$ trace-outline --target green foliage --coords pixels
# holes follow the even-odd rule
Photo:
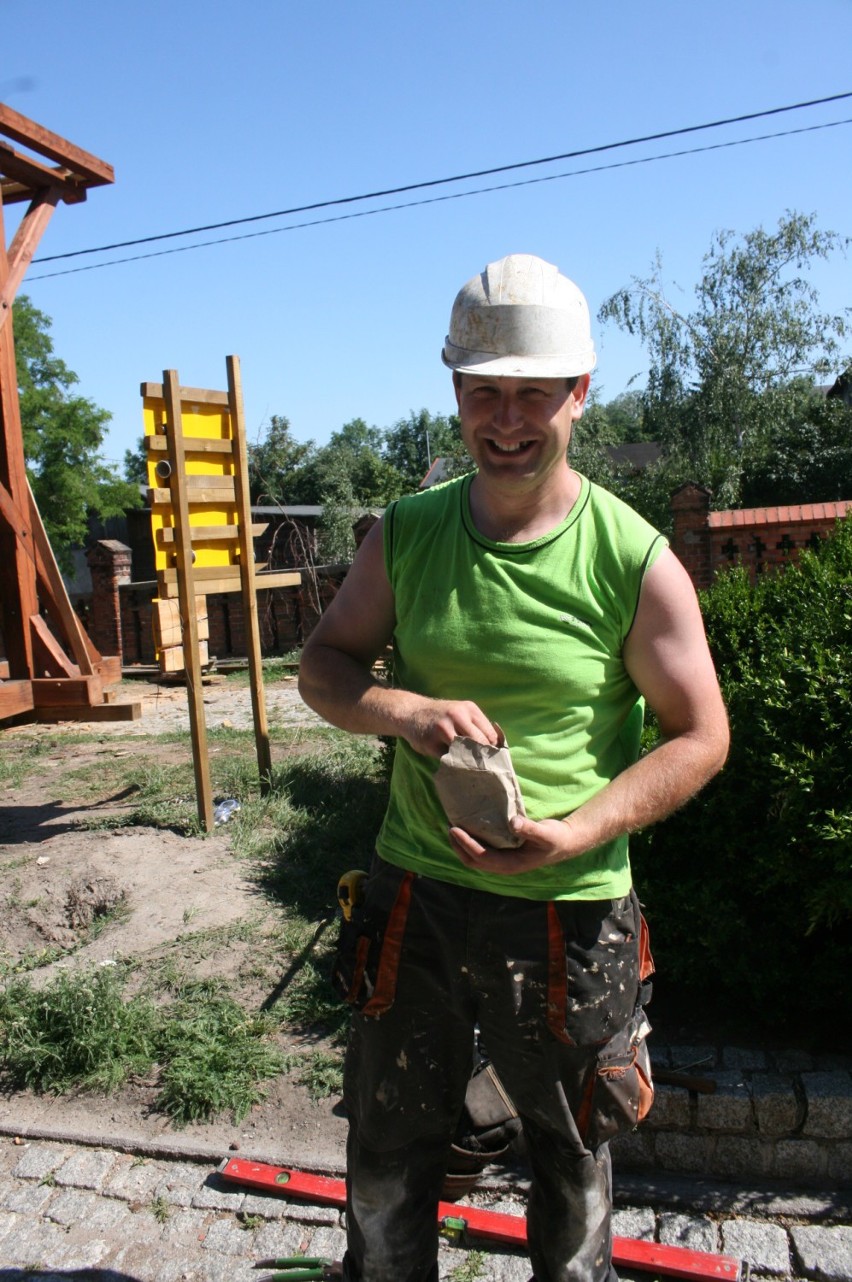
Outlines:
[[[157,1101],[158,1107],[180,1125],[209,1118],[228,1109],[238,1122],[264,1095],[260,1082],[279,1073],[283,1066],[283,1057],[266,1039],[270,1029],[269,1020],[249,1016],[228,996],[211,993],[203,985],[197,990],[190,986],[179,1001],[169,1008],[167,1017],[161,1022],[157,1054],[161,1061],[161,1088]]]
[[[647,905],[660,974],[700,1000],[704,1010],[735,1010],[757,1025],[793,1019],[806,1023],[810,1032],[831,1037],[837,1013],[849,1003],[852,966],[852,778],[852,645],[852,522],[846,520],[816,554],[804,553],[800,564],[761,578],[754,588],[740,569],[724,574],[702,598],[707,630],[731,720],[732,746],[726,769],[698,797],[660,826],[637,836],[632,847],[638,882]]]
[[[71,545],[85,542],[89,513],[108,518],[140,504],[137,490],[100,459],[100,451],[110,415],[87,399],[71,394],[78,377],[55,354],[49,333],[50,319],[32,305],[27,296],[19,296],[13,307],[13,318],[24,452],[33,493],[58,560],[67,566]]]
[[[662,444],[667,468],[677,484],[692,480],[710,487],[717,509],[740,505],[746,493],[770,496],[763,501],[780,502],[771,489],[781,472],[780,455],[800,456],[796,477],[786,476],[787,501],[811,501],[830,496],[819,490],[838,480],[828,468],[808,466],[801,440],[804,425],[813,456],[839,449],[845,460],[852,451],[852,415],[821,413],[814,384],[847,363],[840,346],[849,334],[848,316],[822,314],[817,293],[805,277],[810,265],[840,253],[845,246],[837,235],[817,229],[814,215],[787,213],[771,233],[759,228],[737,239],[729,230],[716,234],[691,301],[672,302],[659,254],[648,278],[636,279],[605,302],[599,314],[602,321],[613,321],[644,342],[649,356],[648,380],[641,399],[641,435]]]
[[[122,997],[123,977],[111,968],[83,975],[60,974],[52,984],[38,991],[25,979],[13,979],[0,992],[0,1068],[13,1087],[60,1093],[76,1085],[104,1091],[115,1090],[131,1073],[144,1072],[154,1059],[154,1029],[153,1006],[142,999],[126,1005]]]
[[[0,1073],[11,1087],[59,1093],[78,1087],[107,1092],[117,1089],[132,1075],[149,1072],[155,1063],[160,1067],[160,1092],[156,1104],[179,1125],[230,1110],[238,1121],[263,1094],[260,1083],[283,1070],[283,1056],[269,1044],[270,1020],[247,1015],[234,1001],[206,983],[184,985],[177,1000],[162,1008],[143,995],[124,1000],[124,975],[111,969],[73,975],[63,974],[40,990],[24,979],[12,980],[0,992]]]

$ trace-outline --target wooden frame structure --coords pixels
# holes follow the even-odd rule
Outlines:
[[[146,413],[145,439],[150,481],[149,498],[155,517],[155,548],[159,597],[154,606],[178,599],[183,667],[186,681],[199,823],[209,832],[215,824],[205,717],[196,602],[211,592],[241,591],[246,633],[253,718],[261,790],[265,795],[271,787],[272,762],[262,674],[261,642],[256,593],[259,587],[297,586],[302,580],[300,571],[259,574],[265,567],[255,563],[253,536],[267,527],[252,524],[247,443],[239,357],[226,357],[228,391],[182,387],[176,370],[164,370],[162,384],[143,382],[140,389]],[[184,421],[198,416],[199,407],[214,411],[209,435],[185,434]],[[215,564],[205,568],[195,565],[196,553],[212,543],[216,549]],[[221,506],[233,514],[213,525],[205,524]]]
[[[28,482],[25,465],[11,313],[13,300],[56,206],[60,203],[75,204],[86,200],[88,188],[114,182],[113,167],[0,103],[0,623],[7,657],[0,679],[0,722],[27,713],[40,720],[125,718],[138,716],[139,704],[106,705],[103,687],[121,679],[120,658],[100,656],[71,605]],[[28,207],[7,249],[3,213],[4,206],[28,201]]]

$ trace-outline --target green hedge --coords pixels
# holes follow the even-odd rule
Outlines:
[[[764,575],[753,588],[742,570],[726,572],[702,598],[702,610],[731,720],[732,744],[726,768],[698,797],[664,823],[633,838],[635,879],[649,919],[661,985],[674,989],[698,1011],[728,1012],[756,1027],[801,1033],[824,1042],[850,1036],[841,1023],[849,1007],[852,961],[852,521],[846,519],[822,546],[782,573]]]

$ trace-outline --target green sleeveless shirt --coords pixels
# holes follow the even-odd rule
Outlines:
[[[440,699],[473,700],[505,733],[530,819],[564,818],[638,758],[644,705],[621,660],[622,648],[634,618],[644,573],[665,545],[663,537],[620,500],[582,477],[580,496],[562,525],[529,543],[494,543],[478,533],[470,517],[470,475],[392,503],[385,514],[385,562],[395,601],[394,679],[397,686]],[[448,823],[432,783],[437,761],[414,752],[401,738],[397,741],[389,804],[376,847],[386,861],[444,881],[530,899],[595,899],[625,896],[631,883],[626,834],[571,861],[506,878],[465,868],[447,838]]]

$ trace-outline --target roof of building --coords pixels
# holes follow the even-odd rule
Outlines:
[[[708,523],[710,528],[721,529],[757,525],[778,525],[807,522],[819,522],[832,521],[843,518],[852,510],[852,499],[834,502],[730,510],[710,512]]]

